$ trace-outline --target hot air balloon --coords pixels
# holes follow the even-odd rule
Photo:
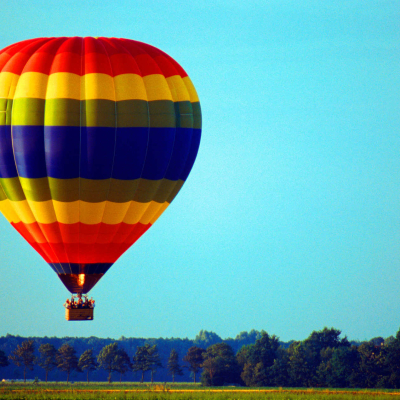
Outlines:
[[[0,211],[11,224],[51,267],[71,293],[88,293],[120,256],[150,228],[173,200],[186,180],[197,155],[201,133],[201,113],[199,99],[190,78],[177,62],[161,50],[141,42],[120,38],[61,37],[31,39],[11,45],[0,51]]]

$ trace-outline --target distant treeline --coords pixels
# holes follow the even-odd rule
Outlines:
[[[8,334],[0,339],[0,379],[22,379],[26,371],[26,378],[55,381],[82,380],[105,381],[109,379],[128,381],[149,381],[153,379],[160,382],[177,381],[189,381],[200,377],[203,385],[216,386],[231,384],[254,386],[301,387],[333,387],[400,388],[400,332],[386,339],[379,337],[363,342],[349,341],[346,337],[341,338],[341,331],[333,328],[312,332],[308,338],[302,341],[280,342],[279,338],[264,331],[242,332],[234,338],[222,339],[215,333],[202,330],[194,340],[173,338],[165,339],[121,338],[117,340],[93,337],[85,338],[47,338],[25,338]]]

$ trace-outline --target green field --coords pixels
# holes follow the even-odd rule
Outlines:
[[[52,399],[56,400],[67,399],[127,399],[150,400],[181,400],[190,399],[197,400],[204,399],[227,400],[265,399],[272,400],[329,400],[328,398],[335,400],[358,400],[377,399],[382,400],[400,398],[400,391],[392,390],[373,390],[359,389],[355,390],[337,389],[256,388],[232,387],[208,388],[192,384],[172,384],[156,383],[152,385],[148,384],[128,383],[94,383],[86,384],[81,382],[72,384],[60,383],[25,383],[10,383],[0,383],[0,399]]]

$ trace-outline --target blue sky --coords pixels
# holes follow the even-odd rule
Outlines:
[[[291,1],[287,0],[187,2],[173,1],[68,1],[2,1],[0,48],[27,38],[47,36],[116,36],[143,41],[165,50],[185,68],[199,93],[203,114],[203,134],[198,157],[185,187],[162,217],[113,267],[91,292],[98,302],[93,323],[69,323],[64,320],[62,304],[69,294],[55,274],[3,218],[0,222],[0,295],[0,336],[9,333],[24,336],[193,337],[203,328],[227,337],[252,328],[278,335],[283,340],[302,339],[325,326],[341,329],[351,340],[393,335],[399,330],[400,238],[400,73],[399,1],[380,0]]]

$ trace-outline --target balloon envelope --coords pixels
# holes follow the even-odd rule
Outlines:
[[[180,65],[163,51],[146,44],[128,39],[63,37],[34,39],[14,44],[0,51],[0,212],[56,272],[66,287],[73,293],[89,291],[124,252],[145,232],[150,228],[175,197],[186,180],[196,158],[201,136],[201,115],[199,99],[192,82]]]

